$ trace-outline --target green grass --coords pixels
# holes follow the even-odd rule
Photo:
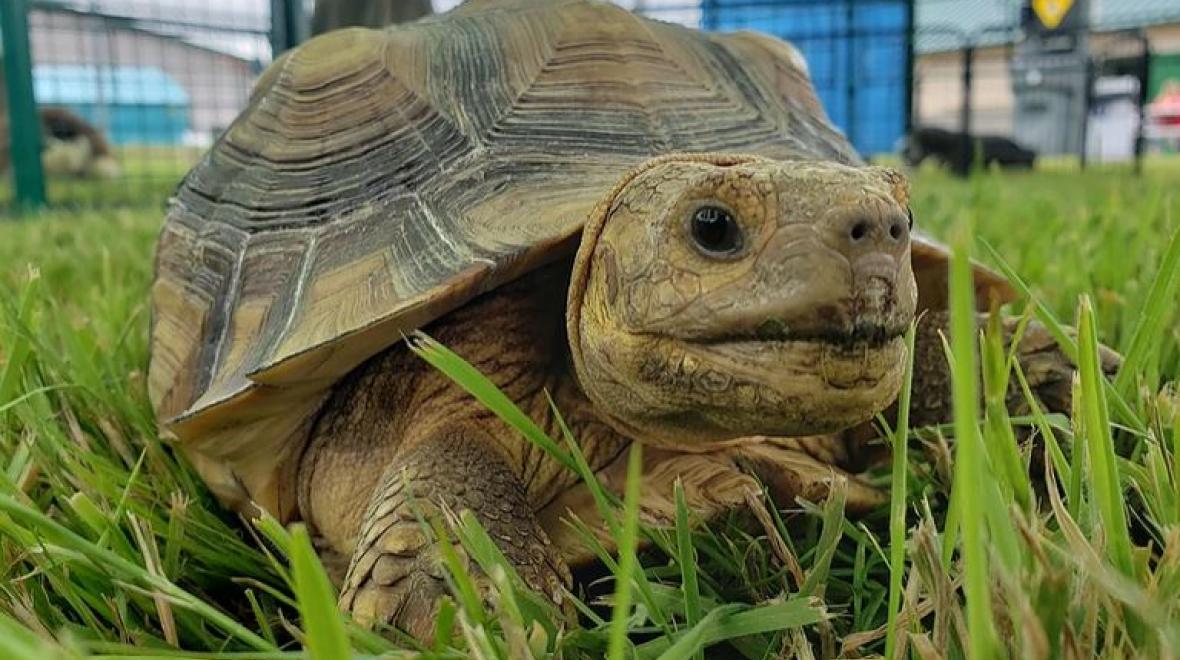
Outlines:
[[[1170,162],[1152,162],[1143,178],[1118,170],[978,176],[965,182],[924,171],[914,181],[915,217],[924,230],[953,241],[960,261],[969,253],[1015,274],[1037,303],[1008,310],[1079,327],[1066,341],[1079,360],[1074,417],[1066,421],[1035,408],[1026,420],[1009,420],[1002,402],[1009,383],[1026,380],[995,333],[978,334],[969,321],[970,291],[956,278],[956,320],[948,344],[956,375],[955,462],[938,430],[912,429],[901,419],[891,441],[909,452],[869,476],[896,494],[892,505],[855,520],[844,515],[842,495],[769,513],[774,531],[754,534],[741,514],[700,529],[682,504],[671,530],[636,527],[632,491],[618,497],[592,488],[624,551],[602,556],[606,577],[578,587],[578,625],[528,590],[470,515],[457,520],[456,539],[488,577],[498,606],[481,610],[471,575],[457,552],[445,555],[457,597],[444,606],[428,657],[694,658],[718,657],[826,657],[890,653],[892,657],[1175,657],[1180,651],[1180,400],[1180,323],[1175,310],[1180,278],[1180,199],[1171,186],[1180,170]],[[331,588],[302,528],[242,521],[220,508],[158,434],[144,392],[151,255],[161,216],[157,197],[149,209],[51,213],[0,222],[0,656],[7,658],[216,656],[265,658],[397,654],[412,646],[358,629],[336,613]],[[422,336],[414,341],[420,354],[573,470],[588,473],[573,437],[548,438],[462,359]],[[1096,340],[1123,351],[1128,367],[1109,385],[1097,370]],[[1023,430],[1032,425],[1046,451],[1045,461],[1032,461]],[[639,537],[651,541],[651,551],[630,552]]]
[[[46,197],[50,205],[59,208],[87,209],[100,207],[158,205],[171,193],[177,183],[200,158],[204,152],[203,148],[180,146],[124,146],[114,148],[114,156],[122,170],[120,176],[109,180],[78,177],[46,176]],[[0,214],[10,210],[13,204],[11,173],[3,172],[0,176]]]

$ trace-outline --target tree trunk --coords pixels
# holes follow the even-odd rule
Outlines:
[[[317,35],[334,29],[351,26],[358,26],[378,28],[392,24],[414,20],[432,13],[432,6],[430,0],[316,0],[312,24],[312,34]]]

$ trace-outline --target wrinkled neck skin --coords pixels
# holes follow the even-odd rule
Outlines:
[[[629,175],[601,202],[588,221],[572,272],[566,312],[570,355],[578,385],[606,423],[625,436],[653,446],[681,451],[709,451],[757,435],[795,437],[835,432],[864,423],[891,404],[900,389],[904,360],[902,332],[914,315],[916,291],[909,265],[908,239],[893,261],[832,248],[840,237],[829,230],[851,213],[872,218],[905,214],[904,186],[878,168],[852,168],[823,163],[787,165],[750,157],[710,156],[652,162]],[[744,222],[749,244],[744,260],[713,263],[685,248],[681,218],[700,197],[720,201]]]

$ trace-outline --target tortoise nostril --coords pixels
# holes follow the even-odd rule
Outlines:
[[[865,238],[870,232],[870,227],[868,222],[864,221],[858,221],[852,228],[850,232],[850,236],[853,242],[859,242]]]
[[[891,224],[889,231],[889,235],[893,240],[898,241],[902,239],[905,233],[905,229],[900,221],[896,221]]]

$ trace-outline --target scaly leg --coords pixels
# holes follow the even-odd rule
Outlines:
[[[420,525],[419,514],[428,519],[444,507],[458,513],[471,510],[529,586],[561,603],[563,587],[571,584],[570,572],[538,523],[521,484],[490,437],[473,426],[458,425],[432,431],[417,442],[408,442],[393,460],[370,500],[340,597],[340,605],[363,624],[392,624],[423,641],[432,637],[438,598],[446,591],[442,564],[434,538]]]
[[[953,419],[950,370],[940,333],[949,338],[949,314],[944,311],[925,314],[921,319],[915,340],[914,371],[909,423],[914,427],[946,423]],[[1017,357],[1033,393],[1045,411],[1068,413],[1071,409],[1071,388],[1075,365],[1061,349],[1047,328],[1033,320],[1024,331],[1017,348]],[[1009,411],[1013,414],[1027,414],[1028,408],[1017,377],[1010,378],[1007,399]],[[1100,357],[1103,370],[1108,375],[1117,372],[1121,359],[1114,351],[1101,346]],[[1009,345],[1020,319],[1010,318],[1003,321],[1005,350]],[[981,327],[987,323],[988,317],[981,314],[979,321]]]

